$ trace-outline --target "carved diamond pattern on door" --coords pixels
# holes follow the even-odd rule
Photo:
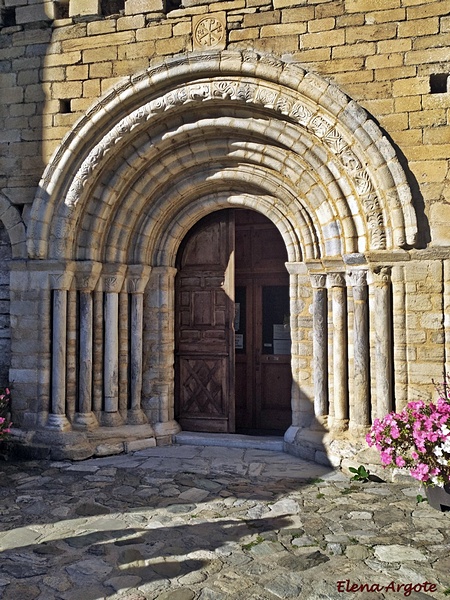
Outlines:
[[[183,387],[180,391],[180,415],[201,415],[204,417],[219,416],[225,419],[227,416],[224,411],[225,405],[223,395],[223,376],[225,369],[223,358],[214,360],[197,358],[199,359],[180,359],[181,378],[183,382]]]

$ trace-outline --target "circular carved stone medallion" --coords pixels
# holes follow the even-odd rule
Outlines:
[[[196,43],[200,46],[205,47],[214,47],[221,43],[224,37],[225,30],[223,24],[216,17],[205,17],[197,23],[194,33]]]

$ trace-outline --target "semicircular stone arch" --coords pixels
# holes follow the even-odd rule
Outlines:
[[[331,423],[340,434],[350,424],[360,433],[376,412],[370,400],[369,361],[375,359],[379,381],[387,381],[394,351],[370,347],[368,310],[380,313],[392,330],[388,281],[370,308],[367,295],[367,256],[373,251],[381,255],[416,245],[417,223],[408,182],[393,147],[370,115],[333,85],[297,65],[252,52],[226,52],[194,53],[155,62],[147,71],[124,80],[81,117],[64,140],[45,171],[31,210],[27,235],[28,253],[43,291],[44,313],[50,315],[53,344],[46,338],[41,350],[45,358],[35,422],[63,432],[93,430],[100,426],[147,425],[146,436],[165,438],[177,430],[173,414],[174,380],[174,287],[177,251],[190,229],[205,215],[226,208],[245,208],[262,213],[277,226],[287,248],[292,332],[292,412],[294,429]],[[339,355],[330,390],[326,374],[328,342],[332,337]],[[338,335],[347,330],[349,307],[354,322],[348,329],[358,333],[355,345]],[[331,308],[334,329],[329,337],[327,327]],[[346,369],[352,362],[352,378]]]
[[[304,211],[313,219],[322,213],[329,213],[314,229],[319,243],[314,257],[415,245],[417,227],[408,184],[392,147],[368,114],[332,85],[295,65],[269,60],[255,54],[224,52],[203,56],[198,62],[195,57],[170,59],[129,80],[106,97],[78,122],[46,170],[31,212],[28,245],[30,257],[75,259],[78,255],[77,242],[73,237],[84,214],[110,224],[119,206],[129,208],[134,195],[127,193],[139,177],[155,182],[141,202],[150,207],[161,192],[161,188],[184,173],[216,164],[218,174],[224,163],[246,165],[256,161],[271,174],[276,170],[283,184],[287,183]],[[289,161],[299,163],[305,180],[313,173],[316,179],[310,184],[324,194],[324,202],[308,202],[304,180],[298,177],[298,168],[289,169]],[[341,244],[330,252],[326,250],[327,228],[340,229]],[[251,149],[238,151],[238,141],[260,144],[259,156],[252,159]],[[230,145],[220,145],[210,132],[216,127],[222,141],[229,139]],[[205,146],[202,154],[194,144],[203,137]],[[83,237],[93,243],[94,237],[83,231]],[[280,154],[275,160],[271,156],[276,151]],[[180,71],[185,75],[180,84]]]

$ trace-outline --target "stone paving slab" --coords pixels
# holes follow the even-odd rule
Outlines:
[[[450,513],[439,513],[415,497],[422,491],[412,479],[407,483],[351,482],[346,475],[281,453],[258,450],[174,446],[79,462],[1,462],[2,484],[0,491],[0,598],[7,600],[218,600],[226,599],[255,600],[295,599],[318,600],[354,598],[365,600],[408,598],[445,600],[450,589]]]

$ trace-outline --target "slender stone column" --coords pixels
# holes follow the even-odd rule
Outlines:
[[[104,403],[101,421],[104,426],[117,426],[124,423],[119,411],[119,293],[123,285],[125,266],[105,265],[103,270],[102,279],[104,293],[104,381],[103,385],[104,391]]]
[[[313,366],[314,388],[314,411],[315,417],[325,417],[328,413],[328,329],[327,325],[328,307],[326,283],[327,274],[310,274],[313,291]]]
[[[79,381],[78,392],[79,396],[78,411],[75,416],[74,423],[79,427],[90,430],[98,427],[98,422],[93,411],[93,399],[92,395],[93,385],[93,344],[94,340],[93,321],[93,301],[92,292],[97,282],[101,268],[101,263],[86,262],[77,265],[76,281],[79,292]]]
[[[390,278],[391,272],[391,267],[381,267],[370,273],[370,283],[374,290],[375,359],[376,393],[377,394],[376,417],[381,417],[393,410],[393,359],[392,336],[392,315]]]
[[[130,407],[128,413],[128,423],[133,424],[139,424],[147,422],[147,419],[141,408],[142,386],[143,352],[143,296],[150,274],[150,267],[139,265],[130,265],[128,268],[127,279],[127,288],[131,298],[130,367]]]
[[[66,415],[66,365],[67,325],[67,294],[71,284],[73,273],[67,271],[65,272],[51,275],[51,285],[53,292],[52,353],[51,411],[48,417],[47,423],[47,427],[61,431],[72,429]]]
[[[77,386],[77,372],[78,368],[77,359],[77,292],[73,285],[67,294],[67,331],[66,354],[66,414],[73,425],[76,408]]]
[[[328,273],[328,281],[331,292],[333,336],[332,340],[333,348],[333,360],[332,364],[333,374],[333,401],[332,405],[333,413],[333,429],[340,431],[346,430],[348,426],[349,410],[348,387],[348,345],[347,322],[347,306],[346,283],[344,273],[338,272]]]
[[[369,340],[368,303],[367,283],[366,278],[368,273],[364,270],[354,270],[349,273],[349,280],[353,290],[354,312],[354,371],[353,375],[354,379],[354,400],[351,407],[350,420],[350,427],[355,433],[359,434],[369,425],[371,420],[370,409],[370,363]]]

